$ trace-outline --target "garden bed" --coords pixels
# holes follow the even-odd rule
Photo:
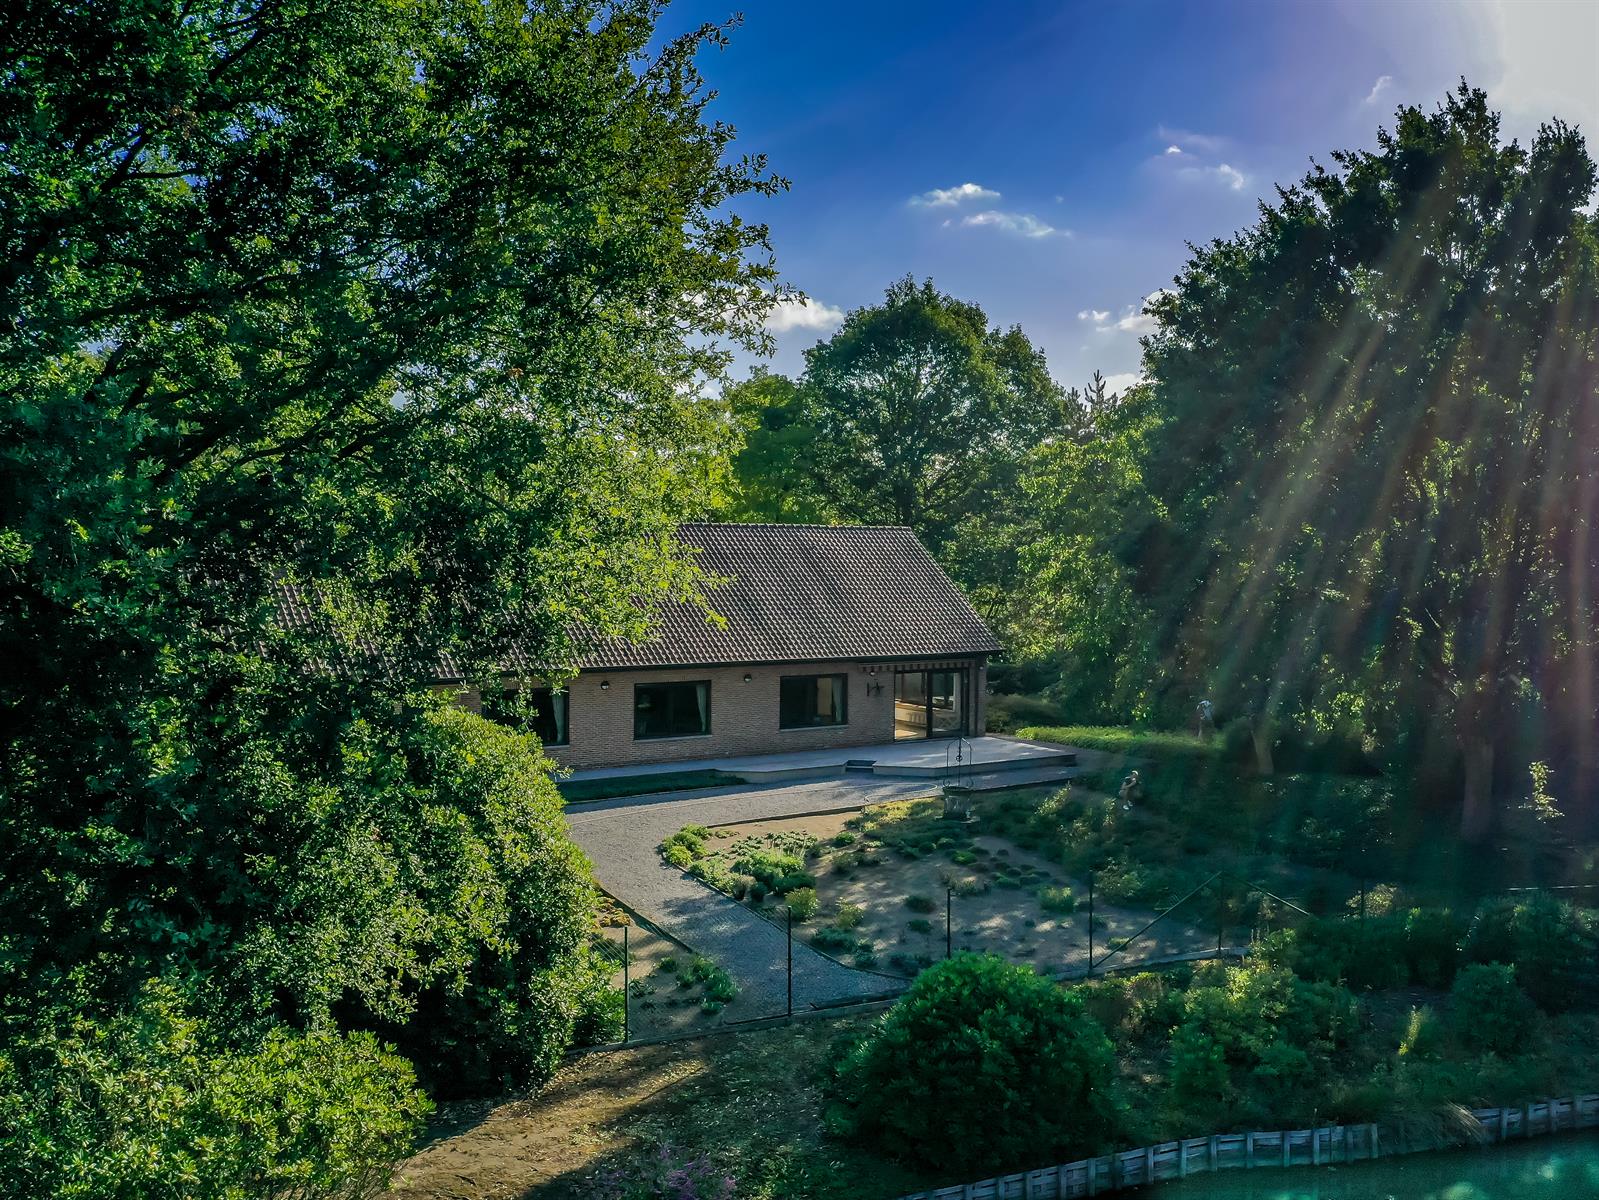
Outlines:
[[[998,815],[993,804],[979,801],[974,822],[945,819],[940,799],[915,799],[870,807],[860,813],[819,815],[684,831],[666,843],[669,860],[778,923],[793,908],[797,935],[825,954],[860,968],[910,977],[952,951],[982,951],[1033,964],[1045,974],[1080,971],[1087,960],[1089,939],[1088,886],[1036,847],[985,831]],[[1118,965],[1215,949],[1217,933],[1174,922],[1162,923],[1116,958]],[[1096,900],[1093,913],[1095,956],[1149,924],[1152,909]],[[1111,804],[1100,795],[1087,803]]]

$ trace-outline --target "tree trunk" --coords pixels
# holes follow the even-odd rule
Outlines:
[[[1491,831],[1495,814],[1492,793],[1493,783],[1494,749],[1491,740],[1473,738],[1463,746],[1464,781],[1462,814],[1460,831],[1462,839],[1467,843],[1478,844],[1486,840]]]
[[[1251,729],[1251,733],[1257,773],[1266,777],[1274,774],[1273,741],[1274,741],[1269,723],[1262,721],[1254,724]]]

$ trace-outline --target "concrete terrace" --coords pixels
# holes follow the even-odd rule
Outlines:
[[[575,770],[567,778],[577,781],[713,770],[736,776],[752,784],[834,776],[847,773],[897,778],[943,779],[956,771],[983,776],[1020,770],[1032,775],[1049,772],[1054,779],[1070,778],[1078,762],[1078,752],[1066,747],[995,736],[964,739],[910,739],[869,746],[859,746]]]

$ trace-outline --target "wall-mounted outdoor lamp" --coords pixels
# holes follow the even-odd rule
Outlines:
[[[746,685],[752,681],[752,674],[746,673],[743,677],[743,681]]]
[[[609,690],[610,686],[610,680],[602,680],[599,685],[601,690]]]

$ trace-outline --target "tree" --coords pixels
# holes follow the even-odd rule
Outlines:
[[[735,519],[764,522],[823,524],[831,522],[834,510],[818,488],[814,426],[809,425],[799,387],[791,380],[758,367],[747,380],[730,385],[723,394],[731,414],[744,431],[745,439],[734,460],[733,469],[737,485],[727,513]]]
[[[437,1078],[466,1062],[465,1084],[547,1073],[585,1013],[588,870],[563,829],[535,747],[439,708],[428,686],[443,665],[468,679],[516,668],[559,677],[585,636],[641,634],[659,602],[696,591],[698,574],[671,537],[676,521],[717,501],[730,439],[722,411],[695,398],[694,380],[723,370],[732,343],[758,348],[774,279],[764,231],[730,212],[740,197],[778,187],[759,159],[730,159],[731,128],[709,120],[694,54],[724,35],[709,27],[657,44],[657,0],[581,3],[207,0],[137,6],[11,5],[0,20],[7,84],[0,102],[0,322],[0,785],[0,991],[21,1008],[67,983],[113,1012],[155,976],[202,980],[214,1037],[242,1036],[264,1019],[303,1029],[381,1028]]]
[[[1586,534],[1594,519],[1599,449],[1599,289],[1594,221],[1584,213],[1596,176],[1580,133],[1554,121],[1528,147],[1504,143],[1483,94],[1464,85],[1433,113],[1403,107],[1375,151],[1338,153],[1266,206],[1250,229],[1196,250],[1171,290],[1149,304],[1158,328],[1144,343],[1157,420],[1142,475],[1156,506],[1124,548],[1139,591],[1159,619],[1154,638],[1171,679],[1174,708],[1213,692],[1220,708],[1252,716],[1262,768],[1270,769],[1270,722],[1354,720],[1415,763],[1444,747],[1458,767],[1463,833],[1484,838],[1507,780],[1508,733],[1532,711],[1557,724],[1556,707],[1570,705],[1576,722],[1593,721],[1595,542]],[[1578,690],[1560,699],[1549,688],[1565,682]]]
[[[921,1165],[971,1173],[1010,1166],[1021,1160],[1054,1161],[1097,1150],[1120,1131],[1124,1115],[1116,1091],[1117,1066],[1112,1044],[1076,995],[1024,966],[1010,964],[995,956],[960,954],[921,973],[907,994],[843,1058],[836,1071],[829,1121],[835,1129]]]
[[[1062,392],[1049,376],[1043,357],[1018,328],[994,329],[981,309],[906,277],[888,288],[883,305],[852,310],[837,334],[806,352],[806,371],[800,385],[806,421],[815,432],[811,447],[816,492],[841,517],[852,521],[908,525],[935,549],[941,549],[962,517],[993,507],[1014,485],[1020,456],[1062,423]]]

